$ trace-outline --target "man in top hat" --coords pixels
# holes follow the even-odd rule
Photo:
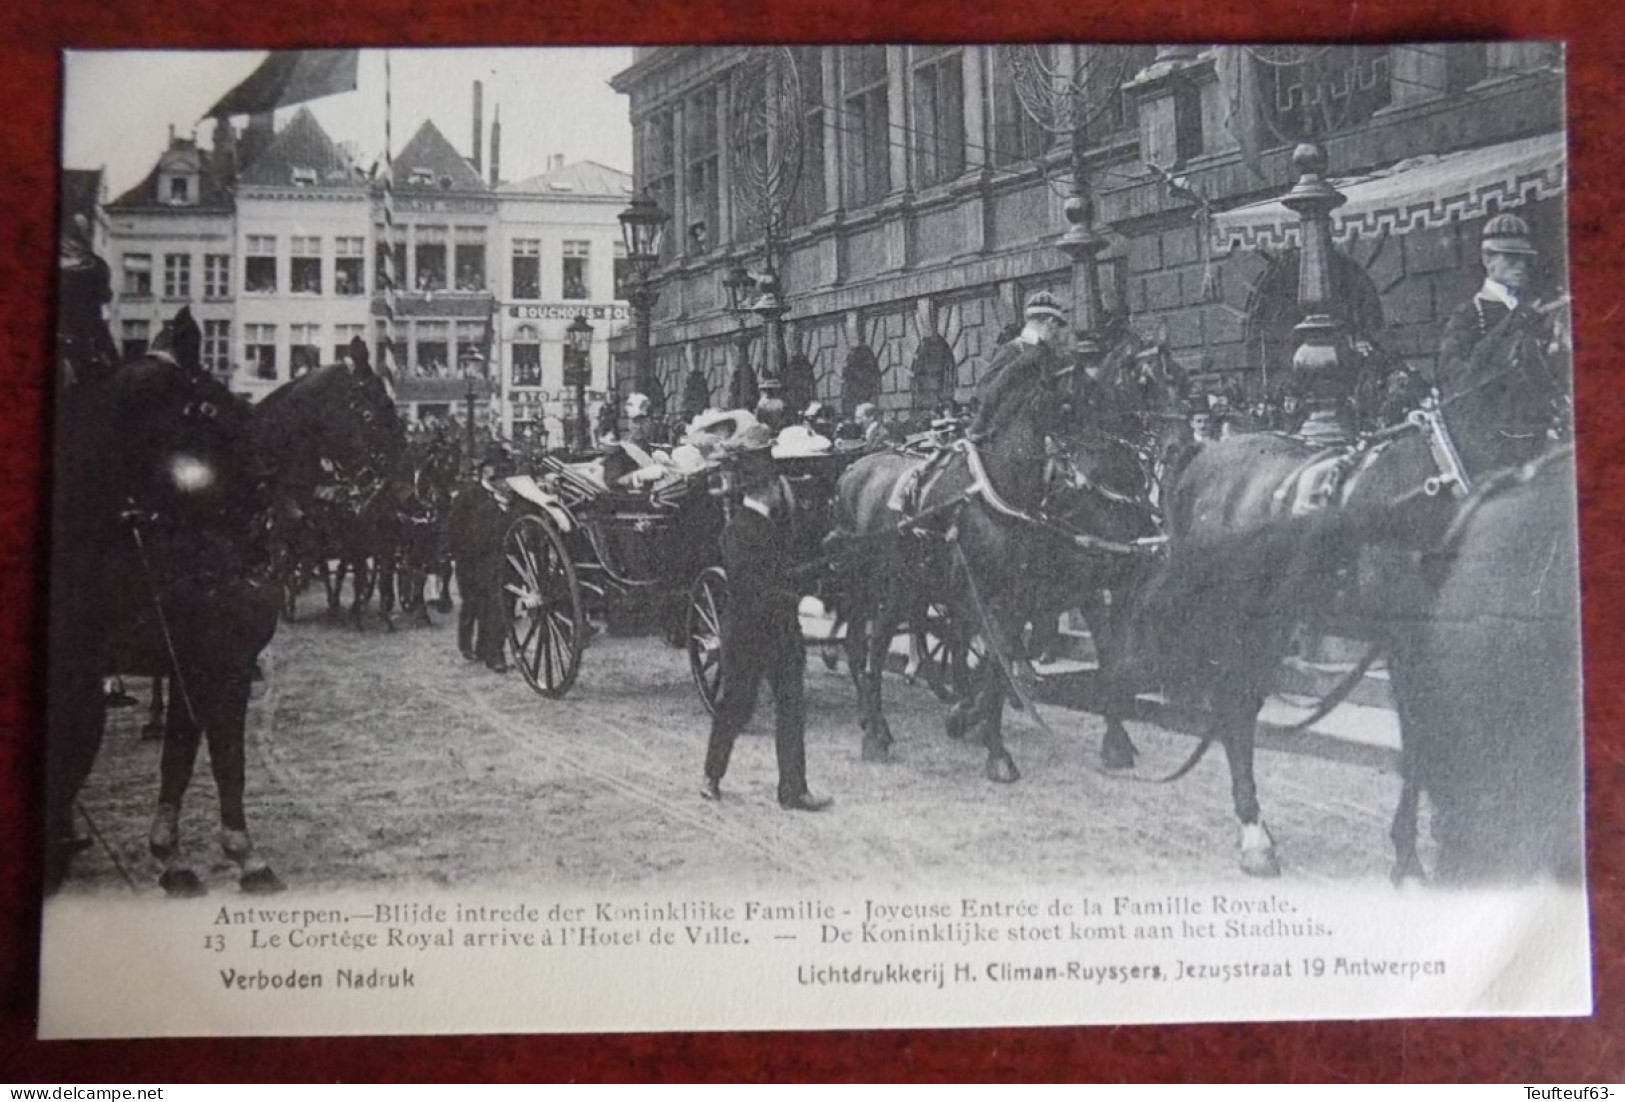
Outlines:
[[[457,584],[462,597],[458,623],[458,646],[465,659],[482,662],[495,673],[506,673],[508,668],[505,656],[507,631],[506,612],[501,591],[503,561],[502,542],[511,496],[504,479],[512,473],[512,462],[506,446],[494,442],[482,457],[477,470],[477,482],[461,491],[453,502],[447,522],[452,538]]]
[[[822,811],[833,802],[810,794],[806,779],[805,742],[804,648],[797,611],[801,599],[792,579],[787,533],[776,517],[786,506],[771,455],[773,432],[759,423],[743,428],[732,447],[743,492],[742,506],[725,527],[722,536],[723,561],[727,574],[728,598],[721,625],[721,685],[706,756],[701,795],[709,801],[721,800],[720,782],[726,772],[734,743],[752,714],[761,682],[767,679],[775,698],[775,745],[779,770],[778,801],[785,810]]]
[[[978,412],[970,431],[973,439],[985,435],[987,414],[1001,405],[1000,397],[1007,388],[1035,372],[1053,376],[1064,368],[1057,348],[1067,329],[1067,315],[1056,296],[1045,290],[1030,295],[1025,306],[1023,328],[1016,337],[996,350],[978,387]]]
[[[1481,237],[1481,260],[1486,277],[1472,298],[1453,312],[1446,324],[1440,346],[1435,382],[1445,403],[1483,385],[1499,391],[1485,396],[1491,403],[1491,417],[1504,436],[1531,440],[1530,454],[1543,450],[1552,415],[1549,403],[1530,399],[1530,380],[1551,389],[1553,400],[1566,397],[1569,385],[1567,364],[1562,359],[1567,344],[1561,318],[1562,301],[1548,305],[1537,299],[1533,287],[1537,254],[1527,222],[1515,214],[1500,214],[1486,221]]]

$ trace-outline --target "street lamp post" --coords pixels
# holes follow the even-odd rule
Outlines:
[[[750,363],[750,341],[748,321],[750,314],[750,293],[757,283],[743,265],[734,265],[726,274],[723,283],[728,299],[729,312],[739,320],[737,340],[737,365],[734,380],[730,380],[729,401],[740,408],[753,408],[757,399],[756,377]],[[742,383],[746,372],[750,372],[748,388]]]
[[[618,215],[632,277],[627,293],[629,305],[635,316],[636,389],[656,400],[655,414],[663,413],[663,396],[653,384],[655,378],[650,346],[653,305],[659,296],[651,278],[654,267],[658,263],[668,216],[646,192],[634,198],[630,206]]]
[[[465,383],[464,401],[465,405],[465,421],[468,453],[471,462],[476,462],[475,452],[476,446],[475,417],[475,408],[478,397],[477,385],[481,363],[480,359],[476,354],[463,357],[460,364]]]
[[[1309,415],[1299,434],[1327,445],[1341,443],[1353,435],[1345,412],[1353,388],[1352,369],[1347,356],[1348,335],[1334,292],[1333,266],[1335,255],[1332,235],[1331,212],[1346,201],[1346,197],[1325,179],[1329,159],[1324,148],[1314,143],[1297,146],[1292,159],[1299,179],[1281,202],[1301,219],[1301,240],[1299,302],[1306,315],[1293,331],[1300,341],[1292,363],[1306,394]]]
[[[565,332],[566,364],[566,383],[574,387],[576,404],[576,424],[575,431],[577,450],[585,452],[590,445],[591,433],[586,406],[586,390],[590,372],[590,349],[594,330],[583,314],[578,314]]]

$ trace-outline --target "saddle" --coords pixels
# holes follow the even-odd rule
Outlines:
[[[918,514],[929,491],[946,469],[956,451],[951,447],[945,447],[924,458],[914,461],[893,486],[887,502],[888,510],[910,518]]]

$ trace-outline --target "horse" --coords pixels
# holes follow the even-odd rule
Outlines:
[[[985,774],[996,783],[1014,783],[1020,774],[1002,739],[1002,706],[1007,690],[1021,703],[1027,696],[1017,681],[1033,677],[1022,651],[1021,630],[1038,613],[1034,578],[1079,553],[1131,556],[1148,529],[1142,502],[1126,510],[1099,493],[1100,483],[1077,482],[1076,490],[1093,501],[1073,505],[1079,516],[1102,531],[1082,532],[1045,518],[1046,468],[1054,468],[1051,441],[1075,429],[1073,411],[1088,402],[1090,382],[1078,363],[1054,357],[1046,369],[1025,370],[988,389],[979,418],[983,440],[958,443],[936,464],[889,451],[860,459],[843,474],[837,486],[840,567],[844,576],[842,617],[849,623],[848,648],[858,692],[864,760],[886,760],[893,740],[881,706],[881,674],[891,638],[902,623],[923,624],[933,605],[949,607],[948,619],[962,634],[980,633],[990,656],[972,672],[972,693],[953,704],[945,722],[951,738],[979,730],[987,752]],[[1097,473],[1126,460],[1139,472],[1139,457],[1123,440],[1102,435],[1094,439]],[[1106,757],[1115,763],[1133,754],[1119,715],[1109,715]],[[1126,695],[1115,688],[1104,694],[1110,712]],[[1099,577],[1082,588],[1099,592],[1107,583]],[[1109,681],[1117,668],[1108,656],[1105,673]],[[913,497],[902,513],[893,505]]]
[[[1445,538],[1466,489],[1495,471],[1527,461],[1550,441],[1505,433],[1498,418],[1513,387],[1527,403],[1553,403],[1550,375],[1514,360],[1462,393],[1428,401],[1399,424],[1369,433],[1350,446],[1330,446],[1276,433],[1249,434],[1203,444],[1174,481],[1166,514],[1170,554],[1137,600],[1129,628],[1134,665],[1157,671],[1172,692],[1206,699],[1212,711],[1208,731],[1180,773],[1189,769],[1214,740],[1227,754],[1243,871],[1260,877],[1280,874],[1272,835],[1260,812],[1253,772],[1255,727],[1264,695],[1298,625],[1337,626],[1337,633],[1391,648],[1390,677],[1405,680],[1404,654],[1392,651],[1395,627],[1437,613],[1437,595],[1426,586],[1419,562]],[[1399,844],[1395,878],[1415,873]]]
[[[152,853],[165,864],[159,884],[172,895],[198,894],[204,885],[183,858],[178,815],[204,737],[219,797],[222,849],[239,867],[239,885],[247,892],[280,891],[282,883],[251,842],[244,809],[246,715],[256,658],[274,635],[278,603],[266,569],[264,497],[246,409],[199,364],[200,332],[184,308],[168,329],[169,345],[117,368],[108,378],[65,386],[61,395],[56,448],[50,629],[47,882],[60,885],[73,851],[74,802],[94,764],[105,726],[104,676],[117,672],[169,679],[172,689],[161,756],[158,800],[148,841]]]
[[[1430,616],[1399,621],[1391,632],[1393,688],[1404,731],[1403,787],[1392,830],[1399,876],[1422,876],[1416,851],[1418,800],[1425,791],[1430,800],[1438,882],[1457,884],[1498,883],[1546,879],[1578,884],[1583,878],[1583,792],[1575,471],[1573,447],[1562,447],[1486,481],[1459,509],[1447,534],[1420,564]]]
[[[400,475],[406,440],[387,376],[373,371],[365,356],[352,356],[351,363],[318,368],[276,389],[254,408],[253,436],[268,465],[273,505],[274,543],[289,610],[307,572],[315,568],[326,579],[330,613],[336,614],[345,572],[355,571],[352,621],[360,628],[365,604],[377,588],[385,625],[393,629],[395,559],[400,527],[399,505],[411,491]],[[326,563],[333,558],[340,562],[336,576],[328,576]]]
[[[399,544],[400,608],[412,615],[420,626],[430,626],[429,603],[426,598],[427,580],[432,573],[441,581],[436,606],[441,612],[451,611],[450,584],[452,564],[448,546],[447,520],[462,461],[457,443],[437,435],[427,440],[413,441],[404,451],[404,482],[411,490],[399,506]]]

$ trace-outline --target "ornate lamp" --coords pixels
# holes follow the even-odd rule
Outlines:
[[[590,372],[590,350],[594,331],[584,314],[578,314],[566,329],[564,337],[567,360],[566,382],[574,387],[576,403],[576,432],[578,448],[586,449],[590,436],[585,394]]]
[[[629,207],[619,214],[627,256],[633,275],[627,292],[629,305],[635,314],[635,370],[637,391],[651,396],[659,406],[663,406],[663,396],[656,387],[650,344],[653,306],[658,294],[650,278],[654,267],[659,261],[665,230],[669,217],[646,192],[635,197]],[[655,414],[663,413],[663,408],[656,408]]]

